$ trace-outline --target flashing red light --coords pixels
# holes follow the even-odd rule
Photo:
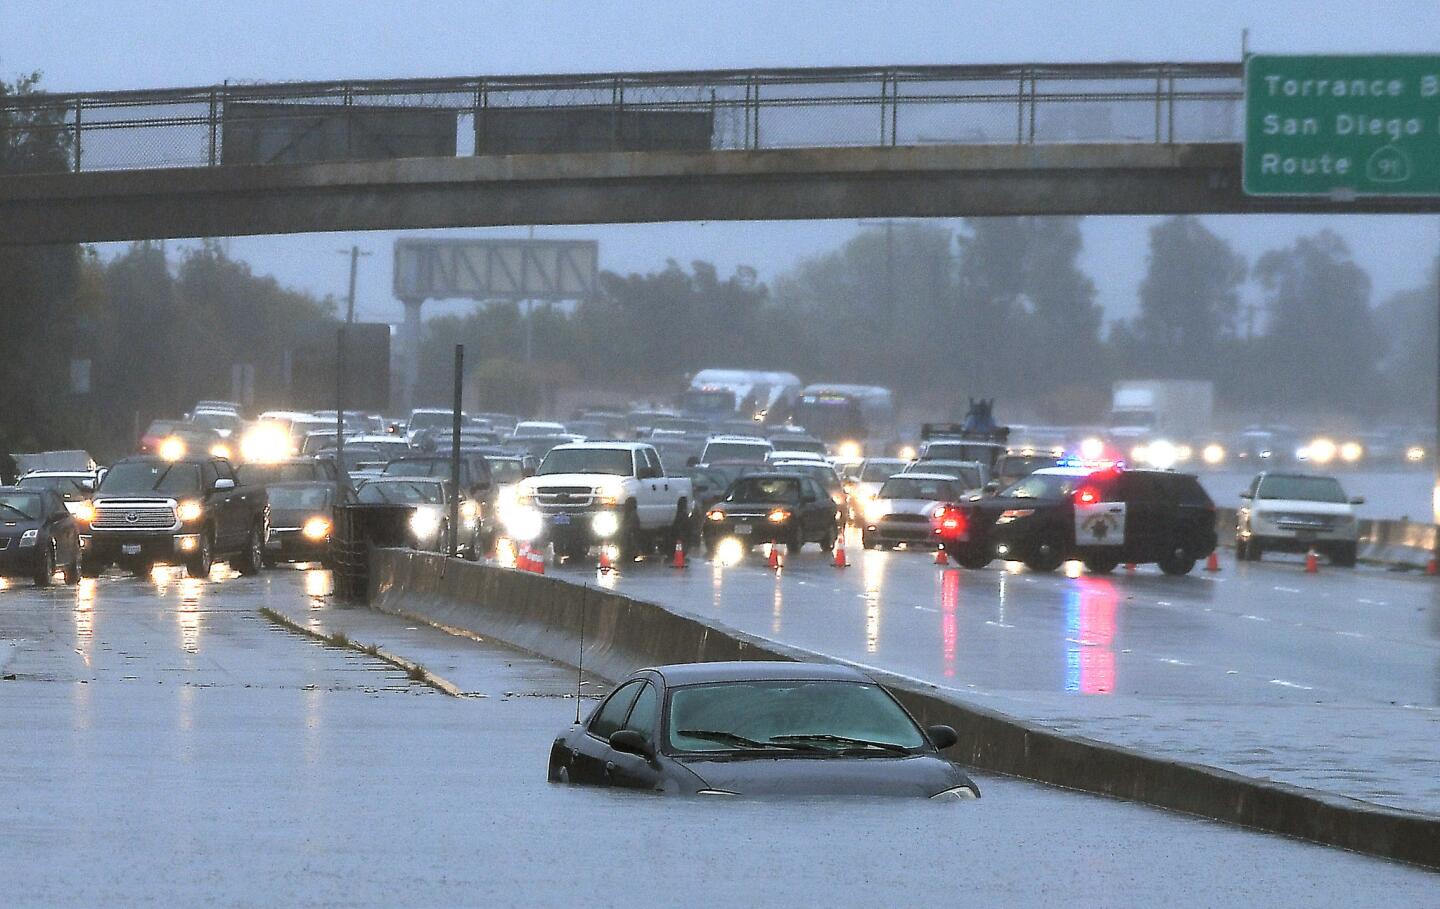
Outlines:
[[[1077,504],[1086,505],[1093,505],[1101,500],[1101,493],[1099,489],[1092,485],[1087,485],[1080,488],[1075,495],[1075,500]]]

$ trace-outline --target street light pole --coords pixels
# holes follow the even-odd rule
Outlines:
[[[370,256],[370,252],[362,252],[353,244],[351,249],[338,251],[349,256],[349,275],[346,318],[344,323],[339,326],[337,333],[336,386],[336,428],[335,461],[337,476],[337,505],[341,502],[346,473],[344,467],[344,416],[346,404],[346,373],[348,365],[348,345],[347,328],[354,324],[358,260],[361,255]]]

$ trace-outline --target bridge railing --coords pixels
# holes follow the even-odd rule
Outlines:
[[[1242,75],[1239,63],[1136,63],[760,70],[224,85],[177,89],[0,96],[0,172],[80,171],[378,159],[382,158],[622,150],[707,150],[993,144],[1238,142],[1242,131]]]

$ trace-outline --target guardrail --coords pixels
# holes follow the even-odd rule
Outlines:
[[[12,95],[0,98],[0,136],[52,150],[21,163],[28,171],[83,171],[399,157],[591,150],[703,149],[708,150],[951,144],[1124,143],[1234,143],[1242,132],[1242,68],[1240,63],[1116,63],[739,70],[222,85],[150,90]]]

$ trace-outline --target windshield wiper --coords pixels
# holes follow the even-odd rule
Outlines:
[[[798,734],[774,736],[769,741],[780,743],[787,743],[799,741],[813,741],[830,742],[858,747],[877,748],[900,754],[909,754],[913,753],[911,749],[905,746],[894,743],[870,740],[829,734],[818,733],[816,734]]]
[[[780,749],[794,751],[818,752],[824,750],[814,746],[810,746],[799,743],[788,743],[772,740],[768,742],[763,742],[747,738],[731,732],[708,730],[679,730],[680,735],[695,738],[712,740],[754,749]]]
[[[151,491],[157,491],[168,475],[174,467],[175,465],[172,461],[161,473],[153,485]]]
[[[5,503],[0,503],[0,508],[3,508],[8,511],[13,512],[24,520],[34,520],[34,517],[20,509]]]

